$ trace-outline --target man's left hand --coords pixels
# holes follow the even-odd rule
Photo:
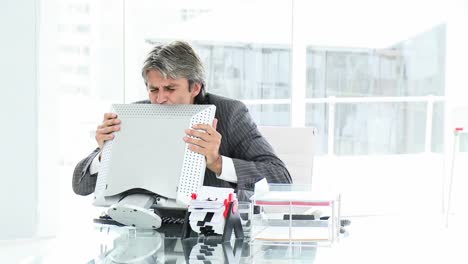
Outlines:
[[[186,129],[185,132],[188,136],[184,137],[184,141],[189,144],[189,149],[200,154],[204,155],[206,159],[206,165],[208,169],[209,169],[218,175],[221,175],[222,169],[222,159],[219,150],[221,142],[222,135],[216,131],[217,124],[218,120],[215,118],[212,126],[204,124],[198,124],[193,126],[192,129]]]

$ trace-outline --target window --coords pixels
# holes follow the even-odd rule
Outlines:
[[[322,139],[318,153],[332,153],[338,155],[361,155],[417,153],[434,151],[441,152],[443,144],[442,128],[443,122],[445,85],[444,80],[445,68],[444,64],[445,52],[445,25],[440,25],[411,39],[385,49],[325,48],[307,47],[307,76],[306,95],[307,107],[306,124],[316,126],[322,138],[332,136],[333,149],[326,145]],[[325,100],[327,105],[332,105],[330,116],[322,114],[324,111],[323,102],[316,99]],[[330,135],[327,129],[331,121],[334,125],[334,132]],[[432,126],[425,126],[429,121]]]

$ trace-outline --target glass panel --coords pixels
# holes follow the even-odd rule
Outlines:
[[[422,96],[430,94],[443,96],[445,93],[445,40],[446,25],[440,25],[411,39],[395,46],[403,60],[403,74],[401,95],[410,96]]]
[[[257,125],[262,126],[290,126],[290,104],[276,104],[274,105],[247,105],[249,111]]]
[[[195,48],[202,59],[206,69],[207,75],[207,91],[220,95],[236,99],[285,99],[290,98],[291,82],[291,77],[290,50],[285,46],[284,48],[276,47],[268,47],[268,45],[260,45],[256,46],[248,45],[237,46],[210,44],[195,44]]]
[[[432,137],[431,150],[432,152],[443,153],[444,149],[444,127],[445,103],[443,102],[435,102],[433,108],[432,132]]]
[[[459,147],[458,151],[461,152],[468,152],[468,134],[464,133],[460,133],[459,136]]]
[[[398,96],[405,95],[405,90],[402,84],[403,73],[404,65],[403,58],[399,55],[399,51],[392,49],[385,49],[381,50],[377,50],[373,53],[372,58],[373,65],[372,72],[373,82],[370,88],[369,92],[369,96]]]
[[[328,126],[329,114],[327,104],[324,103],[320,104],[306,104],[306,126],[316,128],[318,133],[317,138],[315,142],[316,146],[315,154],[318,155],[325,154],[328,152],[328,148],[327,144],[328,140]]]
[[[326,53],[326,84],[327,90],[325,94],[327,96],[354,97],[363,96],[368,96],[370,88],[372,67],[370,59],[371,57],[368,52],[352,52],[354,51],[338,52],[333,51]]]
[[[326,80],[326,51],[310,49],[310,47],[307,52],[306,61],[307,72],[306,77],[307,78],[306,85],[306,97],[310,98],[313,97],[327,97],[327,93],[325,84]]]
[[[444,84],[445,78],[445,25],[439,25],[428,31],[415,36],[410,39],[384,49],[359,49],[342,47],[338,48],[319,48],[311,46],[307,47],[307,82],[306,97],[326,97],[330,96],[345,97],[392,96],[424,96],[429,94],[443,96],[445,92]]]
[[[338,155],[361,155],[415,153],[424,152],[426,112],[426,103],[371,103],[349,104],[336,104],[335,133],[335,147],[334,152]]]

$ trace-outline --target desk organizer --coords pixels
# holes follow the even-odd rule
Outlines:
[[[251,238],[253,242],[269,243],[290,245],[297,242],[302,246],[308,243],[312,245],[323,244],[331,244],[337,240],[340,232],[340,195],[322,194],[313,191],[310,185],[273,184],[269,184],[267,188],[263,188],[262,192],[256,189],[254,196],[251,199],[255,207],[259,207],[257,214],[253,214],[252,221],[252,225]]]
[[[189,205],[188,211],[185,219],[182,234],[183,239],[190,238],[192,231],[207,237],[221,234],[223,242],[230,242],[232,233],[234,232],[236,239],[243,239],[244,235],[238,210],[238,202],[233,189],[227,188],[220,188],[205,186],[203,186],[198,194],[192,193],[192,200]]]

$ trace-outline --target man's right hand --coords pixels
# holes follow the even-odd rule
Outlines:
[[[103,122],[98,126],[96,131],[96,135],[95,137],[99,147],[102,150],[105,141],[110,140],[114,138],[113,132],[121,130],[120,129],[120,125],[121,121],[117,118],[117,114],[113,113],[105,113]]]

